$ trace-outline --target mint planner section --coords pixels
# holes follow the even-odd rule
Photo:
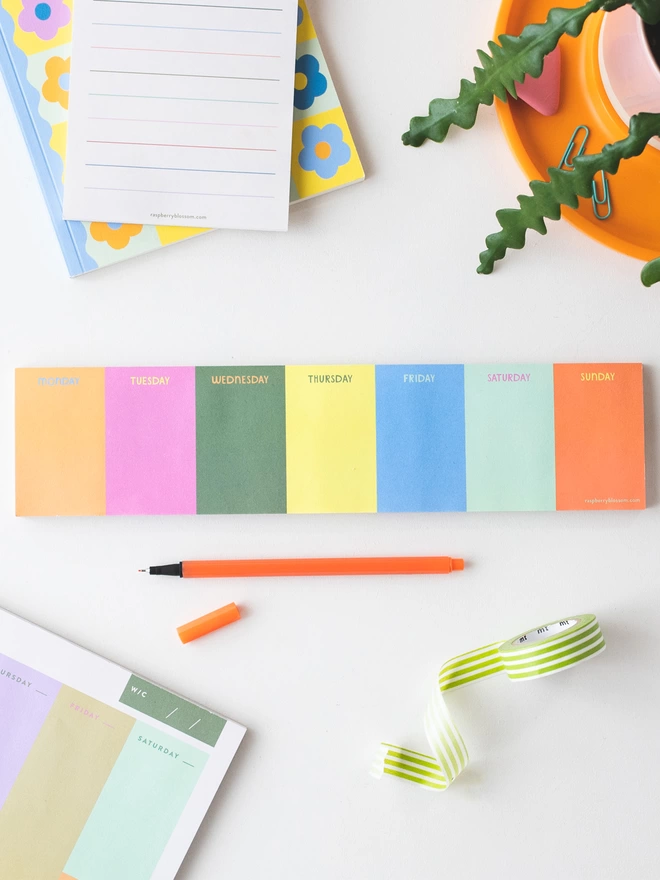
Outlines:
[[[377,366],[376,371],[378,510],[383,512],[406,511],[466,511],[464,369],[462,365],[409,365],[405,366]]]
[[[555,510],[555,455],[553,367],[549,365],[515,365],[465,365],[466,447],[467,469],[467,509],[477,511]]]
[[[286,513],[285,371],[282,366],[236,368],[218,367],[200,367],[196,368],[197,508],[197,513]]]
[[[136,880],[150,880],[167,842],[171,836],[207,762],[208,755],[179,739],[141,722],[136,722],[125,743],[66,863],[63,876],[83,880],[116,880],[121,877]]]
[[[240,366],[25,369],[16,370],[16,510],[18,515],[326,513],[468,511],[628,510],[645,508],[643,373],[642,364],[567,364]]]

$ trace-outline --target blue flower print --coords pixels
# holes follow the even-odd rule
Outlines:
[[[294,106],[299,110],[305,110],[310,108],[316,98],[323,95],[327,90],[327,78],[321,73],[318,60],[312,55],[308,54],[302,56],[296,61],[295,74]]]
[[[297,12],[297,24],[298,28],[302,23],[304,18],[304,13],[302,8],[299,4]]]
[[[343,134],[341,128],[332,122],[320,128],[314,125],[309,125],[303,129],[301,136],[303,147],[299,155],[299,162],[302,169],[306,171],[314,171],[320,177],[327,180],[334,177],[340,167],[348,163],[351,157],[351,150],[349,146],[343,139]]]

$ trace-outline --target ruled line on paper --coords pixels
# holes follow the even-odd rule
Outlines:
[[[196,7],[205,8],[210,8],[227,9],[243,11],[266,11],[281,12],[283,8],[241,6],[217,4],[192,3],[178,2],[166,2],[166,0],[93,0],[93,2],[111,2],[113,3],[158,6]]]
[[[110,145],[135,146],[156,147],[188,148],[226,150],[231,151],[266,152],[277,152],[276,148],[263,148],[237,147],[213,145],[181,144],[152,143],[146,142],[120,142],[105,140],[89,140],[88,138],[87,143]]]
[[[208,173],[237,174],[259,175],[266,176],[275,176],[275,172],[266,172],[242,170],[208,169],[182,168],[176,167],[151,166],[98,163],[85,163],[87,167],[125,168],[130,169],[167,171],[193,172]]]
[[[227,193],[189,192],[158,190],[134,189],[111,187],[99,187],[85,186],[84,189],[89,190],[124,192],[161,194],[195,196],[214,197],[214,196],[230,198],[274,199],[276,196],[268,195],[236,194]]]
[[[149,52],[202,55],[232,57],[248,57],[278,59],[282,56],[251,53],[240,53],[218,52],[190,50],[176,49],[133,47],[101,46],[92,45],[92,49],[119,51],[132,51]]]
[[[98,22],[92,22],[92,25],[97,26],[132,27],[137,28],[158,29],[197,31],[207,31],[233,33],[255,34],[268,35],[281,35],[281,31],[267,31],[206,27],[194,27],[170,25],[161,25],[130,23]]]
[[[185,225],[227,228],[286,230],[291,180],[291,150],[298,0],[89,0],[81,6],[74,22],[77,73],[69,93],[69,162],[63,208],[68,220],[104,216],[114,222],[150,224],[156,218],[181,219]],[[200,186],[200,191],[180,189],[187,186]]]
[[[274,129],[279,127],[275,125],[271,125],[244,123],[236,123],[205,121],[177,120],[144,119],[123,117],[110,117],[88,116],[88,119],[100,121],[113,121],[134,122],[160,124],[206,125],[213,126],[251,128],[265,128]]]
[[[202,98],[174,96],[161,96],[135,95],[108,93],[87,93],[91,96],[102,97],[135,98],[151,100],[172,100],[195,101],[226,103],[251,104],[260,105],[276,105],[280,102],[256,101],[251,101],[235,99]]]
[[[221,75],[195,74],[191,74],[168,72],[134,71],[119,70],[91,69],[89,73],[109,74],[113,74],[157,76],[165,76],[189,78],[218,79],[251,81],[274,82],[279,82],[278,78],[249,77]]]

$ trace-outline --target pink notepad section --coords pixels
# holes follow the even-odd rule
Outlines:
[[[110,515],[135,514],[194,514],[196,510],[196,467],[195,368],[108,368],[105,372],[106,434],[106,513]]]

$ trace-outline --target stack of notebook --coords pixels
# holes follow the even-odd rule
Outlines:
[[[283,230],[288,226],[288,205],[364,179],[363,170],[304,0],[265,0],[266,6],[237,5],[167,0],[77,0],[74,26],[71,0],[0,0],[0,65],[38,175],[70,275],[77,275],[218,228]]]

